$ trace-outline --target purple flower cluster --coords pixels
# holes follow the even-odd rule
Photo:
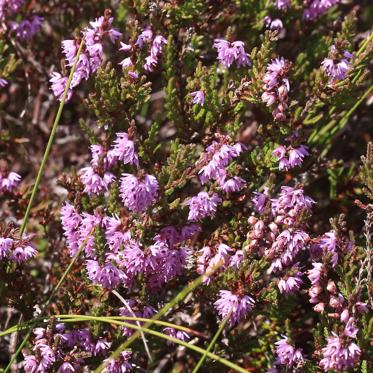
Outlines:
[[[289,343],[289,339],[285,336],[282,336],[282,339],[275,343],[276,347],[276,352],[277,358],[274,364],[274,368],[273,368],[268,372],[278,372],[278,366],[282,366],[286,367],[286,369],[299,368],[304,364],[304,360],[303,355],[301,349],[296,349],[293,345]],[[294,369],[289,371],[295,371]]]
[[[229,41],[222,39],[214,39],[214,46],[217,50],[218,54],[218,59],[222,65],[226,68],[230,67],[235,61],[237,66],[238,67],[251,66],[251,62],[249,56],[245,51],[244,47],[244,43],[241,41],[235,41],[231,43]]]
[[[262,100],[268,107],[276,105],[272,112],[273,118],[278,121],[286,120],[285,112],[288,107],[288,94],[290,90],[290,84],[287,75],[291,64],[282,57],[279,57],[272,61],[267,67],[267,71],[263,78],[264,86],[263,84],[264,92],[262,95]]]
[[[72,89],[80,84],[83,80],[87,80],[91,74],[95,72],[101,65],[103,61],[104,52],[103,45],[106,35],[113,44],[122,34],[116,29],[111,27],[113,20],[109,15],[105,15],[90,23],[90,27],[85,28],[82,33],[85,42],[83,51],[79,57],[68,92],[66,100],[68,101],[72,95]],[[50,79],[52,92],[61,101],[67,82],[68,78],[56,72],[53,72]],[[67,66],[72,67],[79,47],[79,42],[75,40],[64,40],[62,43],[62,49],[67,62]]]
[[[135,46],[141,49],[145,46],[151,44],[150,53],[145,59],[145,62],[143,66],[144,70],[148,72],[153,72],[159,63],[159,59],[163,52],[164,45],[166,45],[167,41],[162,35],[158,35],[153,38],[153,33],[151,29],[145,29],[138,37]],[[123,68],[127,68],[128,69],[134,66],[132,59],[129,56],[120,62]],[[132,46],[128,44],[121,43],[120,51],[128,52],[132,51]],[[129,71],[129,72],[133,78],[137,78],[139,74],[133,71]]]
[[[214,192],[211,196],[205,191],[199,193],[195,196],[189,199],[186,203],[189,207],[188,221],[199,221],[207,217],[211,217],[215,215],[218,205],[221,201],[220,197]]]
[[[170,327],[167,327],[163,329],[163,331],[164,333],[174,338],[176,338],[182,341],[186,341],[190,340],[190,336],[184,331],[175,329]],[[173,343],[174,342],[168,341],[167,340],[167,344],[172,345]]]
[[[104,216],[97,212],[92,215],[85,212],[80,214],[68,203],[62,209],[62,226],[71,255],[75,253],[80,245],[85,243],[84,252],[86,259],[86,270],[91,281],[111,290],[121,284],[130,287],[135,284],[136,277],[141,274],[151,289],[156,289],[182,273],[188,254],[188,249],[182,245],[199,231],[199,227],[192,224],[183,227],[180,231],[173,227],[162,228],[154,238],[154,243],[145,249],[136,238],[132,237],[130,231],[118,217]],[[104,253],[99,254],[92,230],[102,230],[104,234],[107,248]]]
[[[291,4],[291,1],[289,0],[276,0],[276,7],[281,10],[285,10],[289,8]]]
[[[256,192],[253,199],[254,208],[257,212],[266,214],[267,223],[253,216],[249,217],[249,224],[253,227],[248,236],[250,242],[248,246],[248,250],[258,250],[260,254],[264,256],[271,261],[270,271],[276,274],[284,273],[278,284],[279,289],[281,293],[288,294],[297,291],[302,283],[302,273],[296,260],[298,253],[306,248],[310,241],[310,237],[303,229],[303,220],[310,212],[312,206],[315,202],[309,197],[304,195],[304,191],[300,188],[295,188],[283,186],[277,199],[270,199],[268,188],[262,193]]]
[[[128,351],[122,351],[119,356],[119,357],[113,360],[114,359],[109,359],[105,360],[105,370],[103,370],[107,373],[126,373],[131,371],[132,369],[132,365],[129,361],[132,355],[132,352]]]
[[[124,205],[131,211],[140,213],[144,211],[152,205],[155,201],[158,195],[159,186],[157,180],[154,176],[141,173],[137,176],[131,174],[125,173],[122,177],[120,181],[120,187],[121,197]]]
[[[228,144],[229,139],[225,136],[221,136],[218,142],[216,141],[206,148],[205,152],[201,157],[199,164],[203,165],[199,172],[199,177],[202,184],[206,184],[208,181],[215,180],[217,181],[221,189],[226,193],[238,191],[244,187],[245,181],[241,178],[237,176],[229,178],[227,172],[227,168],[229,164],[233,159],[238,157],[245,149],[244,145],[240,143],[237,143],[233,145]]]
[[[139,162],[134,143],[127,133],[121,132],[116,134],[116,138],[113,143],[111,149],[107,150],[102,146],[97,144],[91,146],[91,152],[92,158],[90,166],[84,168],[79,171],[80,180],[84,186],[84,192],[90,195],[95,195],[107,191],[111,183],[115,180],[115,175],[109,170],[119,163],[138,166]]]
[[[204,105],[205,97],[205,95],[203,91],[201,90],[197,90],[199,91],[195,91],[189,94],[192,98],[192,103],[194,104],[198,104],[202,106]]]
[[[346,340],[346,339],[333,333],[332,336],[328,337],[327,346],[322,349],[323,357],[324,358],[320,361],[320,365],[325,372],[332,370],[339,372],[343,372],[356,366],[360,359],[361,354],[361,350],[358,345],[350,340]]]
[[[51,372],[70,373],[80,371],[88,366],[83,356],[97,356],[101,358],[106,356],[112,343],[103,338],[95,340],[90,331],[86,329],[74,329],[66,332],[64,324],[57,324],[54,328],[54,330],[41,328],[36,328],[34,331],[35,338],[32,350],[34,354],[28,354],[24,356],[23,367],[26,373],[47,373]],[[114,370],[111,372],[118,372]]]
[[[265,16],[267,17],[264,17],[264,23],[266,27],[267,28],[271,30],[285,31],[284,29],[283,22],[279,19],[277,18],[273,19],[269,16]]]
[[[127,306],[119,309],[119,312],[121,316],[133,317],[134,316],[141,318],[151,318],[157,312],[154,307],[141,305],[139,301],[132,299],[126,299]],[[131,336],[135,330],[127,327],[123,327],[123,332],[124,336]],[[127,322],[133,324],[137,324],[141,326],[145,323],[128,320]]]
[[[25,0],[0,0],[0,23],[4,22],[7,18],[13,15],[17,12],[18,12],[22,5],[24,4]]]
[[[234,294],[230,291],[226,290],[219,290],[219,298],[214,304],[215,308],[222,319],[229,317],[228,322],[230,325],[234,325],[246,317],[249,312],[254,308],[255,304],[254,299],[247,295],[240,295]]]
[[[332,45],[329,55],[329,57],[324,59],[321,64],[322,65],[322,69],[326,72],[330,79],[330,83],[333,84],[337,82],[346,78],[348,73],[351,68],[352,64],[353,54],[347,51],[344,51],[340,53],[334,45]]]
[[[43,19],[42,17],[35,15],[33,15],[28,18],[21,21],[19,23],[15,22],[9,22],[10,29],[14,32],[17,38],[23,41],[29,41],[39,32]]]
[[[279,162],[279,170],[288,170],[293,168],[297,166],[301,166],[303,162],[304,157],[309,155],[307,146],[301,145],[296,148],[290,147],[286,147],[280,144],[271,154],[276,157]]]
[[[312,254],[314,259],[318,258],[323,257],[324,261],[331,263],[332,267],[336,267],[339,257],[344,255],[351,251],[353,245],[351,241],[342,236],[338,237],[335,231],[330,231],[321,236],[322,237],[317,238],[312,246]]]
[[[196,270],[198,274],[205,275],[204,283],[209,284],[213,275],[223,271],[229,267],[239,268],[240,265],[244,257],[244,254],[242,250],[237,250],[236,252],[231,248],[225,244],[221,243],[215,247],[211,246],[206,246],[201,249],[198,253],[197,262],[197,266]]]
[[[13,193],[18,186],[21,180],[21,176],[18,173],[14,172],[5,172],[7,171],[0,173],[0,192],[4,193],[8,192],[9,193]]]
[[[339,4],[341,0],[308,0],[306,1],[305,2],[305,8],[303,14],[303,19],[307,20],[312,21],[320,17],[321,16],[328,10],[335,5]]]
[[[4,237],[0,237],[0,260],[9,260],[19,264],[27,261],[36,256],[37,252],[31,243],[32,236],[28,236],[24,235],[21,240],[16,238],[11,235],[8,235]]]

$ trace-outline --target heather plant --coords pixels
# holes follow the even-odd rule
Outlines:
[[[372,229],[373,225],[372,64],[373,53],[372,6],[369,1],[308,0],[284,1],[81,1],[0,1],[0,306],[0,372],[38,373],[107,372],[371,372],[373,368]]]

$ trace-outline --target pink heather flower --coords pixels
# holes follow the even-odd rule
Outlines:
[[[150,29],[146,29],[140,34],[135,44],[137,46],[142,49],[145,43],[150,43],[152,39],[153,35],[152,31]]]
[[[78,243],[80,235],[78,230],[81,223],[81,217],[78,213],[73,206],[66,202],[61,209],[61,220],[62,226],[67,243],[70,252],[70,256],[73,257],[76,253],[78,251],[79,245]]]
[[[351,338],[356,338],[357,334],[359,330],[356,326],[355,321],[356,320],[352,317],[350,317],[347,322],[345,327],[344,334]]]
[[[92,230],[94,231],[96,227],[101,227],[102,223],[102,216],[95,211],[93,215],[83,212],[81,216],[82,218],[81,222],[79,226],[79,239],[78,243],[80,247],[84,242],[85,244],[84,250],[87,257],[91,258],[95,258],[95,251],[94,234],[92,234]],[[87,241],[85,240],[89,237]]]
[[[235,58],[237,66],[238,67],[243,67],[250,66],[251,62],[249,56],[245,51],[244,46],[244,42],[240,41],[234,41],[236,42],[232,42],[232,48],[234,49],[235,53]]]
[[[179,330],[169,327],[167,327],[163,329],[163,331],[164,333],[174,338],[176,338],[183,341],[187,341],[190,340],[190,336],[184,331]],[[167,341],[168,346],[169,345],[173,345],[173,342],[169,341]]]
[[[125,164],[130,164],[134,165],[139,166],[138,156],[135,149],[135,145],[133,141],[129,138],[128,134],[124,132],[116,133],[116,138],[113,143],[112,149],[110,153]]]
[[[15,172],[11,172],[5,177],[0,176],[0,191],[7,192],[13,192],[19,184],[21,179],[21,176]]]
[[[85,49],[81,54],[78,61],[69,90],[68,95],[66,100],[69,101],[72,95],[72,88],[80,84],[83,79],[87,80],[92,72],[93,74],[101,65],[103,61],[103,48],[104,36],[107,35],[113,44],[122,35],[119,31],[111,27],[113,18],[105,19],[104,17],[100,17],[90,23],[90,27],[86,27],[82,32],[85,43]],[[50,80],[51,84],[51,88],[55,96],[60,100],[61,100],[68,78],[62,76],[58,73],[53,73]],[[77,44],[72,40],[66,40],[62,42],[62,49],[67,61],[67,65],[71,67],[73,65],[77,51]]]
[[[360,360],[361,351],[358,345],[354,343],[349,341],[345,341],[343,338],[332,332],[332,336],[328,337],[327,342],[327,346],[322,349],[323,358],[320,362],[321,368],[326,372],[333,370],[340,372],[354,368]]]
[[[132,369],[132,365],[129,361],[132,355],[133,354],[129,351],[125,351],[121,352],[118,358],[114,360],[112,359],[106,359],[105,362],[105,373],[126,373],[131,371]]]
[[[103,225],[105,228],[105,235],[108,245],[110,249],[113,253],[117,253],[122,246],[125,242],[131,239],[131,232],[128,230],[124,232],[121,226],[122,224],[119,218],[113,217],[105,217],[103,220]]]
[[[229,320],[228,321],[231,326],[235,324],[247,316],[248,313],[254,308],[255,302],[250,296],[245,295],[241,296],[233,294],[231,291],[225,290],[220,290],[219,293],[220,298],[214,303],[214,306],[221,318],[223,319],[229,316]]]
[[[13,22],[11,24],[11,29],[16,32],[15,33],[18,40],[19,39],[23,41],[29,41],[39,32],[41,24],[42,24],[43,20],[43,18],[36,15],[32,15],[29,19],[25,19],[23,20],[19,23]]]
[[[170,248],[173,248],[177,243],[181,242],[181,238],[179,233],[176,228],[172,226],[168,226],[161,229],[159,233],[153,239],[157,242],[161,242],[165,244]]]
[[[299,188],[294,188],[287,186],[282,186],[280,194],[277,199],[272,199],[272,208],[275,214],[280,214],[286,212],[293,211],[294,213],[298,213],[302,211],[309,211],[315,203],[310,197],[304,195],[303,189]]]
[[[260,214],[264,211],[266,205],[269,200],[269,189],[268,187],[264,187],[264,191],[263,193],[259,192],[253,192],[254,196],[252,199],[254,210]]]
[[[54,96],[56,96],[60,102],[62,100],[63,94],[65,90],[68,79],[68,78],[61,75],[60,73],[56,72],[52,72],[51,75],[51,79],[49,80],[51,83],[51,88],[53,92]],[[66,101],[70,100],[72,96],[72,91],[70,86],[66,97]]]
[[[78,48],[78,46],[75,40],[64,40],[61,42],[62,46],[62,50],[65,55],[66,61],[67,61],[67,65],[71,67],[73,65]]]
[[[228,179],[224,179],[219,182],[220,186],[225,193],[229,193],[236,192],[240,190],[245,186],[246,182],[241,177],[235,176],[232,178]]]
[[[86,54],[82,53],[79,57],[77,64],[76,69],[74,72],[71,83],[71,88],[73,88],[79,85],[83,79],[87,81],[89,77],[91,72],[90,69],[90,63],[88,58]]]
[[[264,91],[262,95],[262,100],[268,107],[276,104],[276,105],[272,112],[273,118],[276,120],[282,120],[286,119],[285,112],[288,106],[288,94],[290,90],[290,84],[288,78],[286,77],[287,71],[290,65],[282,56],[273,60],[268,64],[266,73],[263,78],[264,85],[263,86]]]
[[[271,30],[283,30],[283,22],[279,19],[278,18],[274,19],[268,16],[265,16],[264,18],[264,22],[265,26]]]
[[[59,367],[58,372],[59,373],[75,373],[78,367],[77,364],[74,368],[74,365],[68,362],[65,362]]]
[[[307,4],[307,5],[303,13],[303,19],[310,21],[312,21],[321,16],[329,9],[333,6],[338,4],[341,0],[311,0],[305,3]]]
[[[309,155],[307,146],[302,145],[297,148],[290,148],[288,151],[284,146],[280,145],[272,152],[272,155],[276,157],[279,162],[279,168],[280,170],[284,169],[287,170],[301,165],[305,156]]]
[[[124,59],[119,63],[122,67],[123,68],[128,68],[134,65],[131,58],[129,57],[128,57]]]
[[[291,4],[290,0],[276,0],[276,4],[277,8],[281,10],[285,10],[289,8],[290,6],[290,2]]]
[[[201,231],[201,227],[196,224],[190,224],[183,227],[180,234],[180,242],[185,241],[193,237],[198,233]]]
[[[318,245],[324,252],[332,254],[331,261],[333,267],[337,266],[338,258],[337,238],[334,231],[332,231],[325,233],[322,237],[319,245]]]
[[[150,306],[143,305],[139,302],[137,300],[131,299],[126,299],[126,301],[132,311],[131,313],[127,307],[122,307],[118,310],[121,316],[126,316],[133,317],[133,313],[134,313],[136,317],[143,318],[151,318],[157,312],[155,308]],[[134,331],[134,330],[128,327],[123,327],[123,334],[128,337],[132,335]],[[138,323],[137,322],[128,320],[127,322],[135,325]],[[144,324],[142,322],[138,322],[141,326],[142,325]]]
[[[204,105],[205,97],[204,92],[200,90],[199,91],[195,91],[189,94],[193,97],[192,103],[194,104],[198,104],[202,106]]]
[[[221,200],[215,192],[211,197],[207,192],[202,192],[198,193],[198,195],[193,197],[185,203],[190,207],[188,218],[189,221],[197,221],[202,219],[208,216],[210,217],[214,215]]]
[[[8,256],[13,245],[14,244],[14,240],[8,237],[9,238],[4,237],[0,237],[0,259],[4,259]]]
[[[90,68],[93,73],[101,66],[103,59],[103,37],[106,33],[113,44],[121,35],[121,33],[115,29],[111,27],[113,19],[112,17],[107,20],[105,24],[106,29],[103,29],[104,25],[105,17],[100,17],[89,23],[91,27],[88,27],[83,30],[83,34],[85,41],[86,49],[88,53],[89,59]]]
[[[302,365],[304,361],[301,349],[297,349],[289,343],[287,336],[282,336],[282,339],[275,343],[276,349],[277,359],[275,363],[277,365],[284,365],[289,368]]]
[[[168,44],[167,43],[167,40],[162,36],[161,35],[157,35],[154,39],[152,44],[151,51],[151,55],[155,57],[156,59],[161,53],[162,55],[164,45]]]
[[[227,68],[231,66],[233,62],[237,62],[236,63],[238,67],[245,66],[250,66],[251,62],[248,55],[244,49],[244,43],[241,41],[236,41],[231,43],[223,39],[214,39],[214,46],[218,52],[218,59],[223,66]]]
[[[204,283],[209,284],[212,275],[216,272],[224,270],[229,263],[231,259],[230,253],[232,250],[230,247],[222,243],[220,243],[216,251],[208,246],[203,247],[199,252],[200,254],[197,260],[197,273],[201,275],[205,275]]]
[[[307,147],[303,145],[300,146],[300,147],[289,150],[289,167],[292,168],[298,166],[299,166],[303,163],[303,159],[304,157],[309,155],[309,153]]]
[[[295,292],[299,290],[300,287],[303,282],[301,278],[302,274],[299,270],[296,273],[289,276],[287,275],[282,279],[279,281],[278,286],[280,293],[283,293],[287,295]]]
[[[121,197],[124,204],[129,210],[137,212],[142,212],[146,210],[150,205],[154,203],[158,195],[158,191],[159,187],[157,179],[154,176],[146,174],[139,178],[132,174],[124,173],[119,181],[121,182],[120,187]]]
[[[93,352],[94,356],[96,356],[104,353],[108,350],[110,349],[112,343],[107,341],[105,338],[102,338],[97,341]]]
[[[130,278],[135,277],[138,273],[142,273],[145,269],[147,264],[146,262],[146,258],[144,250],[140,247],[139,243],[131,239],[124,245],[124,249],[121,253],[122,258],[121,263],[125,271],[126,275]]]
[[[6,81],[5,79],[0,77],[0,88],[2,88],[8,85],[7,79]]]
[[[312,269],[308,271],[308,277],[311,282],[312,285],[316,285],[319,284],[320,280],[323,276],[325,273],[325,268],[323,264],[322,263],[312,262],[313,267]]]
[[[20,7],[24,4],[25,0],[1,0],[0,3],[0,22],[5,22],[6,18],[12,15],[18,11]]]
[[[122,42],[120,42],[121,48],[118,49],[121,51],[128,52],[132,50],[132,46],[128,44],[126,44]]]
[[[10,259],[18,263],[22,263],[29,260],[34,257],[36,256],[37,252],[33,246],[29,245],[22,245],[15,247],[15,248],[12,252]]]
[[[244,258],[244,252],[241,250],[237,250],[235,254],[231,257],[229,264],[230,267],[234,267],[238,269],[241,265],[242,262]]]
[[[115,180],[115,176],[109,172],[104,172],[102,176],[95,172],[94,168],[90,166],[84,168],[79,171],[79,176],[81,181],[84,186],[84,192],[91,196],[97,194],[99,194],[108,190],[110,184]]]
[[[239,156],[245,149],[245,148],[241,143],[237,143],[233,145],[224,144],[222,145],[214,141],[210,146],[206,148],[206,152],[202,156],[202,161],[209,161],[199,172],[199,177],[202,184],[206,184],[210,180],[220,180],[223,184],[226,174],[226,168],[231,160]]]
[[[145,58],[145,62],[144,66],[143,66],[145,70],[149,72],[153,72],[155,69],[158,63],[158,59],[154,56],[153,55],[149,55],[149,56]]]
[[[97,283],[100,277],[101,273],[101,268],[98,262],[94,260],[87,260],[86,263],[86,267],[87,273],[89,278],[92,282]]]
[[[339,59],[333,58],[326,58],[322,61],[321,66],[322,64],[322,69],[326,72],[330,79],[333,83],[346,78],[347,74],[351,68],[352,64],[353,55],[347,51],[343,51],[343,58]],[[330,55],[336,55],[337,51],[336,46],[332,45]]]
[[[90,146],[90,148],[92,157],[91,161],[91,165],[94,167],[103,167],[105,170],[113,166],[117,162],[117,158],[116,157],[113,153],[113,151],[109,151],[107,152],[102,145],[96,144],[94,144]]]
[[[155,255],[159,264],[159,268],[156,269],[157,282],[160,286],[164,283],[166,283],[177,276],[182,275],[186,260],[189,254],[189,250],[184,247],[177,249],[168,250],[163,247],[158,243],[157,243],[149,248],[151,250],[156,250],[159,248],[156,246],[160,246],[159,250]],[[152,279],[149,281],[152,282]],[[153,273],[153,267],[152,270]]]
[[[124,277],[124,275],[122,271],[121,271],[115,266],[110,263],[108,263],[103,266],[100,271],[97,279],[95,280],[99,283],[106,289],[112,289],[117,287]]]
[[[39,363],[34,355],[28,355],[24,357],[23,366],[24,369],[26,373],[34,373],[39,372]]]

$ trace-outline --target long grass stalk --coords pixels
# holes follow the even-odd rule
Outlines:
[[[53,144],[57,129],[62,113],[65,103],[68,92],[73,76],[78,61],[84,44],[84,39],[82,39],[79,48],[69,75],[67,83],[55,118],[44,153],[35,181],[32,191],[20,229],[20,236],[22,237],[26,227],[34,200],[38,191],[38,190],[44,170],[46,164]]]
[[[214,336],[211,340],[204,354],[203,354],[193,370],[192,373],[197,373],[201,367],[208,355],[208,354],[212,349],[216,343],[216,342],[223,330],[226,324],[230,317],[230,313],[228,316],[223,319],[217,331]]]

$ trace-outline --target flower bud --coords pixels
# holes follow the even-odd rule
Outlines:
[[[248,223],[251,225],[257,224],[255,223],[259,220],[254,216],[250,216],[248,219]]]
[[[333,296],[331,297],[330,298],[329,305],[333,308],[340,308],[342,305],[342,303],[338,297],[334,296]]]
[[[316,304],[313,309],[314,309],[314,311],[319,313],[323,313],[325,308],[325,304],[321,302],[317,304]]]
[[[340,316],[341,321],[343,321],[344,323],[348,323],[347,322],[349,319],[349,313],[348,309],[344,309],[346,310],[343,310]]]
[[[273,222],[272,221],[269,225],[269,228],[271,231],[272,232],[275,234],[278,232],[278,228],[277,224],[276,224]]]
[[[308,293],[311,298],[317,297],[322,291],[322,290],[321,286],[317,285],[312,286],[309,290]]]
[[[336,286],[334,282],[335,281],[329,280],[327,285],[327,289],[330,293],[335,294],[337,290]]]

